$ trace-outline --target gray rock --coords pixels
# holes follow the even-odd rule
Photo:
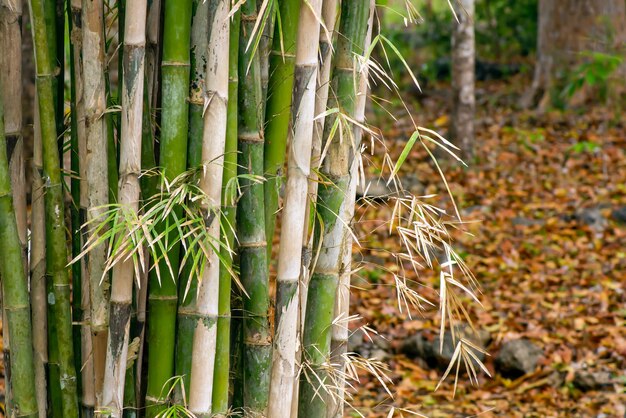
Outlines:
[[[357,332],[353,332],[349,335],[348,344],[348,351],[351,352],[358,352],[358,351],[363,344],[364,340],[363,332],[359,331],[355,331]]]
[[[526,339],[519,339],[504,343],[495,359],[495,363],[499,371],[503,376],[515,378],[533,372],[535,369],[542,352],[540,348],[530,341]]]
[[[467,324],[459,324],[455,333],[456,339],[453,343],[452,333],[448,330],[444,333],[443,349],[440,348],[441,338],[438,334],[433,338],[428,338],[422,333],[418,333],[406,339],[400,347],[400,352],[411,358],[418,358],[423,360],[431,367],[447,368],[453,356],[459,338],[465,338],[484,350],[491,340],[491,335],[486,330],[479,330],[475,333]],[[481,362],[485,360],[485,354],[479,351],[473,351]]]
[[[576,387],[583,391],[588,391],[601,390],[604,388],[612,386],[613,381],[609,372],[605,371],[595,371],[579,370],[575,372],[573,383]]]
[[[370,354],[368,357],[378,361],[384,362],[388,361],[391,357],[391,356],[387,351],[380,349],[374,349]]]
[[[576,213],[576,219],[580,222],[588,226],[596,232],[601,233],[607,228],[608,224],[607,220],[602,213],[599,207],[592,207],[590,208],[582,209]]]
[[[611,213],[611,217],[616,221],[622,224],[626,224],[626,206],[620,206],[622,207],[615,208]]]

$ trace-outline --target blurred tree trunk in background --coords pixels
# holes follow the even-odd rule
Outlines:
[[[474,0],[461,0],[453,3],[456,16],[458,21],[453,22],[452,41],[452,65],[451,70],[453,94],[453,100],[450,137],[455,144],[460,148],[460,156],[465,162],[470,162],[473,156],[475,100],[475,45],[474,22]]]
[[[626,39],[626,2],[622,0],[540,0],[537,49],[537,59],[533,83],[530,89],[522,99],[521,106],[526,107],[538,104],[540,110],[549,105],[550,93],[555,87],[563,87],[569,73],[575,65],[584,61],[580,53],[586,51],[595,51],[623,55],[623,49]]]

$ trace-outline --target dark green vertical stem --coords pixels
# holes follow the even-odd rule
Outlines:
[[[165,0],[164,5],[164,24],[162,70],[162,101],[160,151],[160,164],[168,180],[172,180],[186,169],[187,161],[188,112],[190,49],[190,36],[192,5],[192,0]],[[148,377],[146,399],[146,417],[153,418],[163,410],[164,396],[167,392],[166,383],[174,374],[174,362],[177,308],[177,277],[172,277],[166,264],[161,260],[161,282],[153,271],[150,275],[149,284],[148,327],[147,343],[149,347],[148,356]],[[174,274],[179,270],[179,245],[174,245],[167,254]],[[175,209],[179,218],[180,210]]]
[[[209,3],[202,0],[193,0],[191,35],[191,52],[190,56],[191,68],[189,96],[189,138],[187,164],[188,168],[199,168],[202,163],[203,119],[203,111],[205,87],[206,65],[209,25]],[[198,283],[197,278],[192,277],[192,262],[190,258],[183,270],[179,284],[178,318],[176,348],[176,375],[183,376],[185,393],[189,393],[192,356],[193,338],[198,318],[195,307]],[[179,387],[176,393],[176,402],[182,402],[182,394]]]
[[[48,42],[45,25],[44,8],[41,0],[30,0],[36,60],[36,85],[38,93],[40,122],[42,139],[44,176],[46,180],[45,205],[46,235],[46,258],[47,276],[53,286],[53,292],[47,295],[52,307],[51,311],[56,328],[58,345],[60,380],[60,387],[63,416],[78,417],[78,409],[76,377],[73,348],[71,308],[70,303],[70,280],[66,266],[68,262],[65,231],[63,190],[56,137],[55,114],[53,90],[53,70],[48,51]]]
[[[268,404],[271,360],[271,335],[268,316],[269,306],[268,272],[263,185],[248,178],[240,178],[242,193],[237,210],[237,228],[239,243],[241,282],[248,296],[243,296],[244,318],[243,330],[244,346],[243,369],[244,389],[244,407],[252,416],[265,416]],[[263,160],[264,136],[262,131],[260,66],[258,54],[252,54],[252,48],[246,50],[257,16],[255,0],[249,0],[241,6],[241,16],[239,72],[239,120],[238,125],[239,173],[251,176],[264,176]]]
[[[291,108],[294,73],[297,29],[301,0],[279,0],[279,12],[280,24],[276,24],[272,50],[269,57],[269,76],[267,102],[265,113],[265,124],[264,168],[267,179],[264,186],[266,234],[268,242],[268,257],[271,256],[272,239],[274,234],[276,215],[279,205],[279,193],[282,183],[288,132],[291,115]]]
[[[10,367],[11,403],[13,416],[28,417],[36,417],[38,413],[35,385],[32,332],[27,278],[25,274],[21,247],[13,204],[5,131],[2,98],[0,94],[0,252],[3,258],[0,268],[0,274],[2,278],[2,292],[4,308],[8,322],[9,333],[12,351],[9,363]]]

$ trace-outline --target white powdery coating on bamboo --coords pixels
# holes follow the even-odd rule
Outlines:
[[[216,349],[220,262],[219,258],[220,216],[217,211],[221,204],[224,151],[225,147],[227,118],[229,51],[229,0],[219,0],[215,6],[208,47],[206,69],[206,89],[202,152],[203,173],[200,182],[200,187],[207,196],[209,201],[203,203],[203,209],[211,222],[207,227],[207,231],[214,244],[208,248],[208,264],[204,270],[198,290],[196,310],[202,317],[199,321],[195,331],[193,341],[190,386],[189,409],[196,414],[211,414],[212,404],[213,380]]]
[[[323,1],[317,0],[303,4],[301,8],[297,41],[294,97],[293,104],[299,107],[292,109],[293,127],[291,145],[289,149],[286,193],[284,202],[280,244],[278,260],[277,286],[294,284],[294,293],[284,306],[277,306],[278,323],[274,345],[269,407],[269,416],[288,418],[291,414],[291,407],[296,371],[295,363],[296,359],[299,300],[299,281],[302,265],[302,242],[292,237],[303,237],[306,222],[308,178],[310,170],[315,110],[315,97],[318,67],[317,62],[318,44],[309,40],[319,38],[320,30],[319,18]]]

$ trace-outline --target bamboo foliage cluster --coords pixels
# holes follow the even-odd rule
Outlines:
[[[36,100],[31,185],[25,185],[21,113],[1,104],[21,101],[21,36],[15,23],[21,15],[20,0],[2,0],[0,7],[0,44],[11,58],[0,60],[0,239],[5,359],[8,368],[7,403],[11,416],[48,417],[162,417],[166,416],[339,417],[346,399],[347,325],[353,236],[350,229],[361,165],[361,137],[366,130],[365,113],[375,5],[373,0],[106,0],[28,1],[36,68]],[[26,254],[27,225],[30,229],[30,253]],[[62,80],[67,66],[69,89]],[[27,222],[27,195],[32,208]],[[64,48],[66,24],[70,42]]]

